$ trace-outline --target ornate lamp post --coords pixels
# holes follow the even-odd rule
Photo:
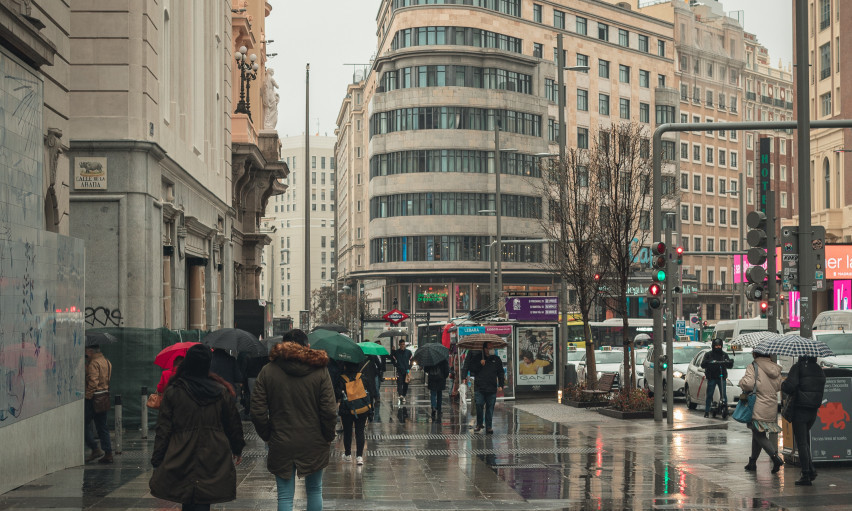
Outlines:
[[[247,50],[246,46],[241,46],[235,56],[238,68],[240,71],[240,98],[234,113],[246,113],[253,122],[250,110],[250,82],[256,79],[259,66],[256,62],[257,57],[255,54],[247,55]]]

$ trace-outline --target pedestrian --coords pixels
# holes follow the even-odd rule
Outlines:
[[[211,504],[236,500],[236,465],[240,465],[242,452],[245,445],[241,421],[236,406],[234,389],[230,384],[210,371],[212,356],[211,350],[201,344],[188,348],[184,360],[166,388],[159,411],[151,463],[155,470],[149,482],[150,491],[154,497],[182,504],[182,510],[209,510]]]
[[[351,449],[353,430],[355,434],[356,446],[356,463],[360,466],[364,464],[365,430],[367,420],[372,417],[373,411],[371,405],[375,394],[374,377],[364,372],[367,370],[372,371],[372,363],[368,360],[358,364],[347,362],[343,364],[343,370],[335,383],[335,392],[338,403],[338,413],[341,419],[343,428],[344,460],[348,462],[352,460]],[[350,393],[349,388],[357,389]],[[367,396],[360,395],[363,391]]]
[[[114,463],[109,429],[107,423],[108,410],[97,411],[95,406],[94,399],[96,393],[108,392],[111,378],[111,364],[101,352],[98,344],[85,347],[85,355],[87,360],[86,371],[84,416],[85,425],[84,429],[86,445],[92,450],[90,456],[84,461],[89,462],[97,459],[99,463],[105,464]],[[97,434],[97,439],[95,437],[92,425]]]
[[[238,364],[235,358],[231,356],[230,352],[223,349],[215,348],[212,353],[211,371],[222,378],[231,385],[238,394],[240,393],[240,384],[243,380]]]
[[[810,486],[817,475],[813,463],[810,447],[810,430],[816,419],[818,410],[822,404],[826,378],[823,369],[819,366],[815,357],[800,357],[790,370],[781,387],[782,391],[789,395],[788,399],[793,399],[793,409],[792,424],[794,437],[802,471],[801,478],[794,483],[797,485]]]
[[[168,385],[171,378],[173,377],[184,358],[183,356],[177,356],[174,360],[171,368],[164,370],[161,374],[161,378],[156,388],[158,393],[162,395],[165,391]]]
[[[483,343],[481,354],[466,357],[462,372],[462,376],[466,385],[468,372],[475,377],[474,382],[476,417],[476,425],[474,431],[478,432],[482,430],[484,425],[487,434],[493,434],[492,422],[497,393],[498,389],[502,391],[504,386],[504,372],[502,360],[494,354],[488,343]]]
[[[333,385],[327,369],[329,358],[324,351],[310,349],[306,334],[300,330],[287,337],[293,340],[275,345],[270,352],[270,362],[261,370],[255,383],[251,404],[251,419],[260,438],[268,444],[267,468],[276,478],[279,511],[292,511],[296,476],[305,478],[308,511],[319,511],[323,508],[322,489],[323,469],[328,465],[330,456],[330,443],[334,440],[337,410]]]
[[[756,395],[751,421],[746,425],[752,432],[751,456],[744,470],[751,471],[756,471],[756,461],[760,454],[761,450],[765,450],[773,462],[772,473],[777,473],[784,464],[777,452],[777,446],[768,438],[766,434],[780,432],[781,428],[777,425],[778,393],[781,386],[781,367],[770,359],[770,355],[752,351],[754,363],[747,366],[745,374],[737,385],[745,392],[739,399],[747,399],[746,393],[754,391]],[[757,366],[757,375],[755,378],[755,366]]]
[[[385,364],[383,356],[379,355],[368,355],[368,358],[372,364],[372,368],[374,375],[374,383],[376,394],[374,398],[375,405],[379,403],[381,383],[384,378]]]
[[[442,414],[442,394],[446,387],[446,380],[449,375],[450,371],[448,360],[444,359],[438,363],[424,368],[427,374],[427,386],[430,392],[431,408],[431,418],[434,420]]]
[[[733,367],[733,361],[723,349],[723,340],[719,338],[712,340],[712,348],[710,352],[706,354],[701,363],[701,367],[705,370],[706,384],[706,394],[704,418],[708,418],[715,390],[718,386],[720,393],[720,407],[724,402],[727,407],[726,384],[728,373],[728,369]]]
[[[410,379],[410,371],[412,352],[406,348],[406,341],[402,338],[398,344],[398,349],[391,353],[392,362],[396,369],[397,378],[396,382],[399,400],[399,404],[405,404]]]

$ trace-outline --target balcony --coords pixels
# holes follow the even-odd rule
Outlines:
[[[763,96],[762,94],[761,98],[761,102],[765,104],[771,105],[773,101],[771,97],[769,96]]]
[[[756,93],[754,92],[746,92],[746,99],[750,101],[755,101],[756,99]]]
[[[733,284],[715,284],[703,283],[697,285],[698,293],[727,294],[732,294],[739,289]]]

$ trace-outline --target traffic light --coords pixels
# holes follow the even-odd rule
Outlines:
[[[657,283],[653,283],[649,288],[648,293],[649,297],[648,304],[651,309],[659,309],[662,305],[662,286]]]
[[[767,219],[766,214],[760,211],[752,211],[747,216],[747,224],[751,230],[747,234],[747,240],[751,247],[748,252],[747,257],[748,262],[753,265],[746,270],[746,280],[750,283],[746,290],[746,298],[753,301],[758,301],[763,299],[765,294],[764,287],[764,283],[766,279],[766,270],[761,266],[766,262],[767,256]]]
[[[652,245],[652,264],[653,268],[652,277],[653,282],[648,290],[649,297],[648,304],[651,309],[658,309],[662,307],[662,283],[666,282],[667,257],[666,252],[667,248],[665,242],[657,242]]]
[[[600,282],[601,278],[601,274],[599,273],[595,273],[594,276],[594,281],[596,282]]]
[[[767,313],[769,306],[768,302],[764,301],[760,301],[760,316],[761,318],[765,318],[767,317]]]
[[[677,263],[678,265],[682,265],[683,263],[684,248],[682,246],[678,246],[676,249]]]
[[[666,354],[661,354],[663,355],[660,355],[658,360],[661,367],[662,372],[663,371],[667,370],[668,364],[668,358]]]

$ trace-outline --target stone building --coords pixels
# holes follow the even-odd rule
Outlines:
[[[557,70],[555,64],[557,31],[565,36],[566,65],[590,66],[589,72],[565,72],[568,146],[586,148],[601,126],[632,119],[648,125],[649,134],[655,122],[670,122],[678,106],[674,80],[673,24],[637,11],[626,3],[587,0],[540,3],[522,0],[437,3],[417,0],[383,0],[377,15],[377,56],[365,81],[350,85],[338,118],[338,185],[345,228],[340,234],[341,263],[351,278],[364,283],[370,300],[381,299],[381,311],[395,306],[407,312],[429,312],[433,319],[447,318],[489,306],[489,244],[496,233],[495,218],[480,213],[495,209],[495,169],[499,161],[502,167],[503,292],[515,295],[557,294],[559,282],[543,268],[547,250],[541,245],[511,241],[541,237],[538,219],[546,212],[536,191],[541,155],[557,152]],[[500,148],[509,149],[495,158],[495,125],[501,123]],[[666,167],[671,183],[677,164],[672,157]],[[641,314],[642,297],[630,308]],[[363,104],[348,97],[361,93]],[[358,237],[359,221],[366,225]],[[674,145],[677,137],[666,137]]]
[[[0,398],[0,452],[4,453],[0,487],[1,494],[48,473],[83,463],[84,332],[85,252],[83,241],[67,236],[72,230],[69,215],[69,175],[68,145],[75,133],[68,120],[72,104],[67,94],[72,78],[68,63],[72,55],[69,33],[72,25],[71,12],[66,2],[35,0],[0,0],[0,381],[4,382]]]

